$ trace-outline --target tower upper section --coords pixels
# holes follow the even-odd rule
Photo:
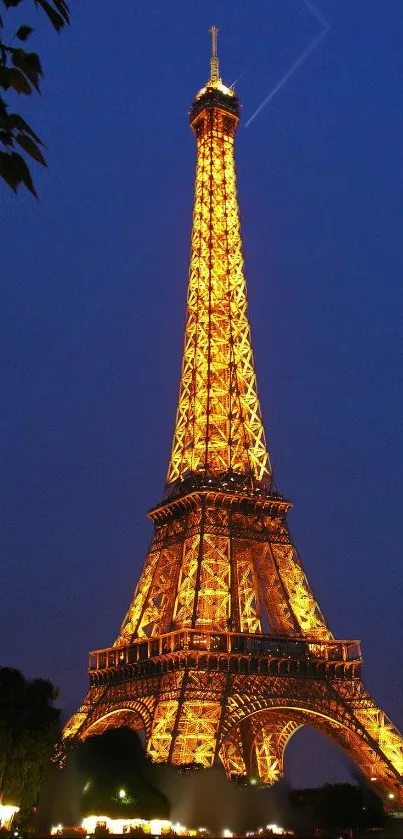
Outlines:
[[[213,27],[209,80],[196,96],[190,111],[190,122],[196,136],[197,153],[195,191],[184,349],[178,407],[172,449],[167,478],[167,490],[190,476],[209,478],[248,477],[258,482],[271,483],[271,471],[258,398],[248,317],[234,157],[234,136],[239,120],[239,101],[232,90],[223,84],[219,75],[217,48],[217,30]]]

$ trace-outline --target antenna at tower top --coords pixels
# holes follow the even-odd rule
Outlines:
[[[217,36],[218,30],[216,26],[212,26],[209,31],[211,32],[212,45],[212,49],[210,63],[210,82],[219,82],[219,67],[217,51]]]

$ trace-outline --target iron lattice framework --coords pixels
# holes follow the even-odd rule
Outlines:
[[[239,103],[233,91],[222,84],[219,71],[214,27],[210,79],[194,100],[189,118],[197,141],[196,178],[186,328],[179,400],[164,501],[150,512],[155,534],[134,595],[114,646],[90,655],[90,688],[84,703],[64,728],[65,738],[84,738],[114,725],[145,729],[146,750],[153,761],[171,763],[179,767],[208,767],[220,759],[229,777],[243,782],[252,776],[268,786],[282,776],[284,751],[291,735],[303,725],[311,725],[340,745],[377,789],[391,809],[403,806],[403,739],[390,720],[376,704],[361,681],[361,654],[359,642],[336,640],[321,613],[287,528],[286,515],[291,505],[274,488],[258,399],[248,318],[234,160],[234,137],[239,118]]]

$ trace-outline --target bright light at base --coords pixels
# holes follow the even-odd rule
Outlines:
[[[127,819],[119,818],[113,819],[105,815],[92,815],[83,819],[81,826],[88,834],[93,834],[98,826],[105,829],[112,835],[121,835],[129,833],[131,829],[141,828],[145,837],[163,837],[174,832],[175,835],[185,837],[195,837],[207,833],[207,828],[201,827],[197,830],[187,828],[178,822],[174,824],[164,819],[155,819],[147,820],[139,818]],[[276,824],[268,824],[265,829],[270,831],[275,835],[284,835],[284,829]],[[63,825],[59,824],[51,828],[51,836],[62,835]],[[224,828],[221,835],[223,839],[231,839],[235,834],[228,828]],[[262,826],[258,831],[248,832],[247,836],[251,837],[265,832]]]
[[[394,799],[395,795],[393,793],[389,793],[388,796],[389,799]]]
[[[126,793],[125,789],[121,788],[118,794],[120,799],[122,799],[126,797]]]
[[[106,815],[92,815],[83,819],[81,827],[89,834],[93,834],[98,826],[107,829],[111,835],[121,835],[128,832],[133,828],[141,828],[146,836],[163,836],[168,833],[173,829],[178,835],[191,836],[196,835],[196,831],[187,829],[178,823],[174,826],[169,820],[161,819],[155,819],[147,820],[139,818],[127,819],[121,818],[113,819]],[[52,835],[60,833],[63,825],[59,825],[52,829]]]
[[[20,808],[18,806],[9,804],[7,805],[0,803],[0,828],[7,830],[9,830],[14,816],[17,812],[18,813]]]

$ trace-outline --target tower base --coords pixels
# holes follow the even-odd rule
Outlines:
[[[144,731],[147,754],[153,762],[171,764],[184,771],[201,767],[208,768],[220,760],[229,779],[271,786],[282,777],[284,753],[289,739],[302,726],[312,727],[331,739],[347,753],[383,800],[387,810],[403,810],[403,753],[400,735],[383,711],[379,709],[361,681],[361,658],[358,642],[337,641],[325,642],[310,639],[181,630],[123,647],[115,647],[90,654],[90,689],[82,706],[65,727],[64,737],[83,739],[112,727],[126,727]]]

